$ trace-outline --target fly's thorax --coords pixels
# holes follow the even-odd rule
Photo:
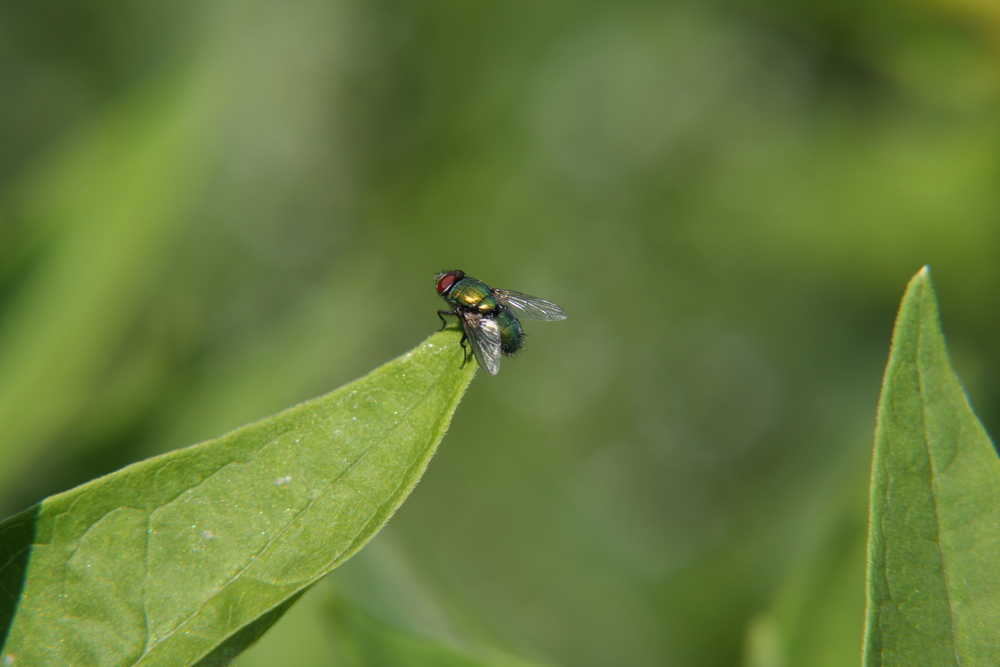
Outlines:
[[[447,299],[457,306],[469,310],[473,310],[483,314],[492,313],[497,307],[497,303],[489,287],[480,281],[468,277],[456,283],[448,293]]]
[[[499,307],[493,312],[493,317],[497,324],[500,331],[501,341],[501,349],[506,354],[512,354],[522,347],[524,336],[519,320],[507,309],[503,307]]]

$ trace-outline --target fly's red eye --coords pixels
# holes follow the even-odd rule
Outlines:
[[[464,273],[460,271],[453,271],[445,273],[441,276],[437,284],[437,290],[439,294],[444,294],[457,282],[464,276]]]

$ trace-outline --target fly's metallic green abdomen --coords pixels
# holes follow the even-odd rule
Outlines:
[[[449,311],[437,311],[444,327],[446,323],[444,315],[457,316],[462,324],[464,334],[460,342],[464,350],[467,340],[480,366],[493,376],[498,372],[501,354],[512,354],[522,347],[524,335],[518,318],[537,320],[562,320],[567,316],[560,307],[548,301],[510,290],[495,289],[455,269],[436,276],[438,294],[454,309]]]
[[[510,311],[502,307],[498,307],[494,312],[493,316],[500,330],[501,344],[501,349],[504,354],[512,354],[521,348],[524,335],[519,321]]]

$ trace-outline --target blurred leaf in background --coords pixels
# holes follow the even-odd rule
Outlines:
[[[385,532],[326,584],[382,624],[412,636],[447,637],[556,665],[738,665],[754,620],[770,613],[783,624],[834,579],[846,582],[836,628],[860,627],[862,597],[846,594],[855,545],[880,377],[900,288],[922,263],[935,266],[956,365],[989,431],[1000,425],[1000,208],[997,113],[999,17],[971,3],[810,3],[787,0],[718,0],[712,3],[477,3],[219,0],[213,3],[0,3],[0,459],[6,512],[143,457],[206,439],[337,386],[416,344],[438,325],[432,275],[459,268],[490,283],[552,298],[571,314],[562,327],[527,327],[528,348],[498,376],[475,381],[424,481]],[[321,606],[306,599],[254,649],[292,665],[331,664]]]

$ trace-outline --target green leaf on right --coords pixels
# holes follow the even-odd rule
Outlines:
[[[1000,660],[1000,460],[985,430],[973,412],[950,363],[940,325],[936,299],[929,271],[925,267],[911,281],[901,303],[881,395],[872,467],[868,559],[868,585],[864,661],[865,667],[972,667],[997,665]]]

